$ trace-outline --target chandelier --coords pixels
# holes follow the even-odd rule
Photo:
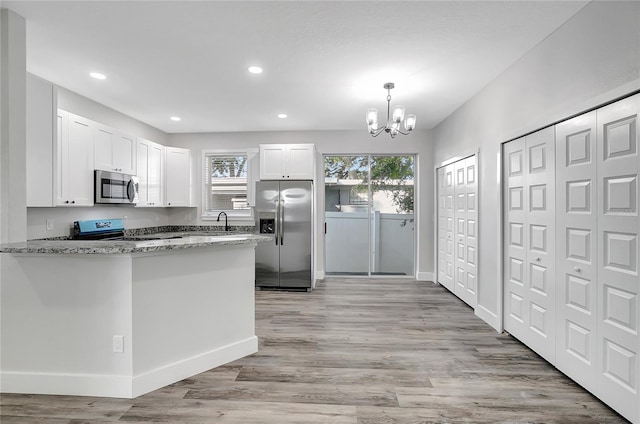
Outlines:
[[[377,109],[373,108],[368,109],[366,119],[369,133],[374,137],[380,135],[383,131],[389,134],[393,139],[397,134],[408,135],[415,127],[416,119],[416,115],[410,114],[405,117],[405,107],[400,105],[395,105],[391,114],[390,102],[391,100],[390,90],[394,88],[394,83],[385,83],[383,87],[388,91],[387,100],[387,117],[386,124],[380,128],[378,125],[378,116]],[[399,129],[404,119],[404,131]]]

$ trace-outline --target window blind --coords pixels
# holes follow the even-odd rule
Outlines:
[[[206,154],[205,159],[205,206],[206,212],[223,211],[240,211],[249,209],[247,202],[248,162],[248,158],[246,154],[227,154],[223,155],[215,154]]]

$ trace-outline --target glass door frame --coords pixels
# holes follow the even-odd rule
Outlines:
[[[418,204],[417,200],[418,192],[418,181],[416,177],[419,173],[418,168],[418,154],[414,153],[338,153],[334,154],[328,153],[322,153],[322,162],[323,170],[322,174],[323,216],[323,230],[324,270],[325,278],[369,278],[379,279],[388,278],[415,279],[417,272],[417,243],[418,237],[416,229],[418,228]],[[413,265],[411,274],[403,275],[375,275],[372,271],[372,241],[371,214],[373,206],[373,202],[371,184],[371,159],[378,157],[413,157],[413,212],[414,226],[412,239],[413,243],[412,256]],[[327,157],[367,157],[367,232],[368,258],[367,275],[357,275],[335,273],[329,274],[327,270],[326,216],[326,190],[325,181],[326,177],[324,168]]]

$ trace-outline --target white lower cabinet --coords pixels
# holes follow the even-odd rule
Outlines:
[[[476,156],[471,156],[438,169],[438,232],[438,281],[475,309],[477,302],[477,175]]]
[[[169,147],[165,147],[165,206],[178,207],[190,206],[191,198],[191,170],[190,166],[191,160],[190,150],[181,148]]]
[[[640,364],[638,360],[640,317],[640,279],[638,268],[640,262],[638,198],[640,95],[636,95],[503,145],[504,195],[504,328],[633,423],[640,423]]]
[[[137,144],[137,175],[139,179],[139,200],[136,206],[141,207],[160,207],[164,206],[163,199],[163,168],[164,146],[144,139],[138,139]]]
[[[57,206],[93,206],[94,202],[94,129],[92,121],[74,114],[59,110],[57,115],[56,160],[54,164],[56,181],[55,188],[55,202]]]

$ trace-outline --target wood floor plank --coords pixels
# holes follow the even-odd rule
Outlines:
[[[259,351],[255,354],[186,379],[132,400],[63,396],[0,394],[0,423],[5,424],[102,424],[106,423],[195,424],[305,424],[324,423],[349,424],[506,423],[585,424],[626,422],[621,417],[511,336],[497,333],[477,317],[469,307],[441,286],[404,279],[336,278],[322,282],[311,293],[267,291],[256,291],[256,331],[259,338]]]

